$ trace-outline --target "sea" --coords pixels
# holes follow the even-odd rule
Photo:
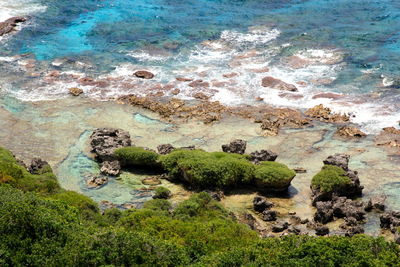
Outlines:
[[[388,126],[398,127],[400,119],[400,1],[396,0],[188,0],[88,0],[74,1],[52,0],[0,0],[0,22],[14,16],[28,16],[28,22],[20,26],[16,32],[0,39],[0,95],[14,98],[20,101],[32,101],[51,100],[68,97],[68,88],[79,87],[83,89],[86,97],[102,100],[114,99],[127,94],[145,95],[162,90],[164,95],[191,100],[196,93],[202,92],[213,101],[219,101],[226,105],[258,105],[261,97],[266,104],[303,109],[322,103],[337,112],[346,113],[368,133],[375,133]],[[267,75],[296,86],[299,92],[286,92],[261,86],[261,79]],[[145,69],[155,74],[155,79],[142,81],[131,75],[138,69]],[[177,77],[204,81],[208,86],[200,87],[177,81]],[[82,82],[82,77],[90,77],[99,83]]]

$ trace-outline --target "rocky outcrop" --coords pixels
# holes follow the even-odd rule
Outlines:
[[[175,150],[175,148],[170,144],[162,144],[157,146],[157,150],[159,154],[164,155],[168,154]]]
[[[275,161],[278,156],[277,154],[269,150],[262,150],[260,151],[256,151],[251,153],[250,156],[251,157],[250,159],[253,163],[257,164],[262,161]]]
[[[287,83],[283,81],[270,76],[269,76],[262,78],[262,86],[265,87],[271,88],[284,91],[297,92],[298,90],[296,86],[292,84]]]
[[[131,146],[132,144],[129,133],[121,129],[109,128],[99,128],[94,131],[90,137],[90,144],[92,149],[91,151],[96,154],[96,158],[102,161],[110,161],[115,160],[114,153],[117,148]]]
[[[378,195],[370,198],[365,208],[366,211],[370,211],[374,209],[375,210],[380,211],[384,211],[385,209],[385,204],[386,196],[384,195]]]
[[[99,128],[94,131],[90,137],[91,151],[96,154],[96,159],[102,162],[101,171],[104,174],[113,176],[117,176],[120,174],[121,166],[120,162],[118,160],[114,155],[115,149],[123,147],[131,146],[132,144],[129,133],[120,129],[108,128]]]
[[[108,183],[108,178],[104,176],[98,176],[94,175],[87,178],[86,182],[87,182],[88,187],[93,188],[98,188]]]
[[[390,148],[394,148],[396,149],[400,148],[400,129],[397,129],[393,127],[386,127],[388,128],[383,128],[383,129],[379,135],[377,136],[375,141],[377,146],[382,146]]]
[[[261,196],[256,196],[253,200],[253,206],[254,210],[261,213],[273,207],[273,203],[268,201],[265,197]]]
[[[315,203],[317,204],[315,205],[317,210],[314,216],[314,221],[324,224],[329,223],[327,222],[333,221],[333,205],[331,201],[328,201],[324,202],[320,201]]]
[[[277,233],[282,232],[287,229],[291,225],[287,222],[278,222],[274,224],[273,224],[271,228],[272,232]]]
[[[138,70],[140,71],[136,71],[134,74],[136,77],[144,79],[150,79],[154,78],[154,74],[148,71],[142,70]]]
[[[393,232],[395,232],[400,225],[400,211],[389,211],[391,212],[386,212],[380,215],[380,227],[383,229],[389,229]]]
[[[332,112],[330,108],[325,107],[321,104],[309,109],[304,113],[308,116],[318,120],[326,122],[339,123],[348,122],[349,120],[349,116],[345,114],[337,114]]]
[[[338,128],[338,130],[336,132],[337,135],[346,138],[361,138],[366,136],[366,134],[359,129],[355,127],[351,126],[345,126]]]
[[[26,21],[27,19],[23,17],[12,17],[3,22],[0,22],[0,36],[2,36],[10,33],[13,32],[18,25],[18,24]]]
[[[246,141],[239,139],[235,139],[237,140],[234,140],[228,144],[222,145],[222,148],[223,152],[231,153],[244,154],[246,149],[247,143]]]
[[[48,162],[43,160],[39,158],[33,158],[30,165],[28,167],[28,171],[32,174],[41,174],[44,172],[48,172],[46,171],[48,170],[44,171],[45,169],[46,168],[50,168],[51,171],[51,168]]]
[[[327,165],[333,165],[341,168],[345,170],[346,171],[348,171],[348,167],[350,156],[351,155],[343,154],[336,154],[326,157],[328,158],[324,160],[323,163]]]
[[[261,219],[264,221],[270,222],[271,221],[276,221],[278,213],[276,212],[278,211],[270,210],[264,210],[262,213]]]

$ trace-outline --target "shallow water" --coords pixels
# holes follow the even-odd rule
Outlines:
[[[26,0],[16,4],[8,0],[0,2],[0,19],[16,15],[32,15],[30,22],[17,33],[0,42],[0,91],[23,100],[57,99],[66,97],[69,87],[78,86],[83,88],[86,95],[92,98],[107,99],[130,93],[143,94],[162,90],[167,96],[172,91],[161,87],[180,88],[180,98],[192,98],[195,93],[200,91],[228,105],[244,103],[254,104],[254,98],[260,96],[269,104],[306,108],[322,102],[338,111],[352,113],[354,122],[359,123],[366,132],[376,132],[384,126],[397,126],[400,119],[398,79],[400,68],[399,62],[400,4],[395,0],[374,1],[370,0],[340,0],[336,1],[316,0],[301,1],[297,0],[243,1],[213,0],[186,1],[166,0],[108,0],[104,1],[88,0],[78,2]],[[300,93],[283,95],[279,91],[262,87],[261,80],[267,74],[296,85]],[[110,81],[102,86],[84,86],[76,79],[64,77],[57,79],[47,77],[51,70],[58,70],[65,74],[87,75]],[[204,80],[210,84],[209,88],[194,88],[174,80],[180,76]],[[134,70],[147,68],[156,74],[156,78],[150,81],[139,81],[131,77]],[[338,99],[312,98],[320,92],[335,92],[344,95]],[[227,78],[222,75],[233,72],[238,76]],[[14,56],[29,53],[27,58],[14,58]]]

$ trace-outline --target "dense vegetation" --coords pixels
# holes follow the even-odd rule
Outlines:
[[[143,209],[124,210],[109,209],[101,213],[95,202],[84,196],[60,189],[48,191],[39,186],[20,188],[21,173],[28,176],[33,184],[46,183],[41,176],[29,175],[8,153],[7,160],[0,159],[1,177],[8,177],[1,180],[0,189],[0,266],[100,266],[104,265],[121,266],[263,266],[399,266],[400,258],[399,248],[393,243],[387,242],[382,238],[375,238],[361,235],[350,238],[346,237],[323,237],[289,236],[282,238],[273,238],[261,239],[248,226],[239,223],[222,207],[204,192],[193,195],[173,208],[170,202],[164,199],[156,199],[146,202]]]
[[[133,166],[150,167],[159,166],[158,160],[159,156],[158,154],[152,151],[139,147],[123,147],[123,148],[116,149],[115,154],[123,166]]]
[[[346,176],[346,172],[341,168],[336,166],[330,165],[324,165],[320,172],[315,175],[312,179],[311,185],[313,188],[317,188],[324,192],[331,192],[340,188],[350,183],[351,182],[350,178]]]

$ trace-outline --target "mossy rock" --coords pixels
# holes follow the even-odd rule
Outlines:
[[[285,165],[281,163],[275,162],[271,162],[267,161],[260,164],[256,166],[255,173],[254,172],[255,179],[255,183],[258,189],[265,191],[282,191],[287,190],[296,173]]]
[[[320,172],[315,175],[312,179],[311,184],[312,189],[317,190],[324,192],[328,192],[339,191],[343,188],[351,184],[351,179],[346,176],[346,172],[341,168],[333,165],[324,165]]]
[[[153,198],[156,199],[167,199],[171,197],[171,191],[167,188],[160,186],[154,190],[154,194]]]
[[[156,153],[152,151],[139,147],[124,147],[116,150],[114,153],[123,166],[129,167],[131,166],[154,167],[158,167],[159,165],[158,161],[159,157],[160,156]]]
[[[180,180],[188,183],[195,187],[202,189],[207,188],[223,188],[234,187],[240,184],[251,182],[253,178],[255,167],[252,163],[248,161],[248,156],[236,154],[220,152],[214,152],[210,153],[200,150],[178,150],[164,156],[160,156],[160,160],[164,167],[169,173],[170,177],[174,179]]]

